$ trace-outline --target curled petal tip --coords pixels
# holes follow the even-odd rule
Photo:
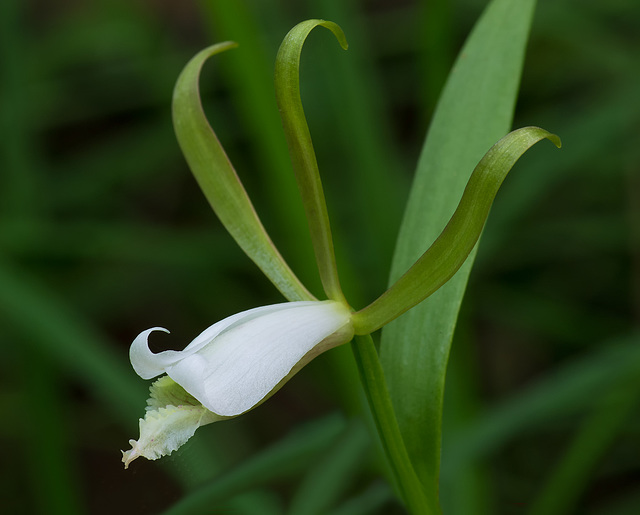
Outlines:
[[[157,353],[152,352],[149,347],[148,340],[151,333],[157,331],[170,333],[170,331],[162,327],[154,327],[140,333],[134,340],[130,349],[130,360],[134,369],[138,375],[144,379],[151,379],[164,373],[167,366],[174,363],[179,354],[175,351],[165,351]]]

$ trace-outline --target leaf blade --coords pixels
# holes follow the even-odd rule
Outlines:
[[[392,268],[391,284],[414,263],[435,239],[453,212],[473,167],[491,144],[505,134],[511,124],[524,56],[524,52],[535,1],[493,0],[477,23],[457,59],[437,108],[423,150],[402,225]],[[440,461],[442,404],[446,368],[450,343],[475,252],[474,250],[467,261],[451,280],[431,297],[382,330],[381,359],[387,375],[390,392],[404,439],[416,471],[427,489],[427,495],[437,494],[437,485],[428,478],[438,477]],[[429,209],[429,219],[423,216],[424,209]],[[465,141],[461,149],[455,141]]]
[[[236,467],[227,473],[191,492],[165,511],[162,515],[183,515],[203,513],[210,509],[212,505],[230,498],[237,494],[271,482],[279,478],[298,473],[303,469],[331,444],[344,429],[345,423],[339,416],[329,416],[298,429]]]

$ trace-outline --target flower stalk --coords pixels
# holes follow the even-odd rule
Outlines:
[[[410,513],[417,515],[436,515],[440,513],[437,491],[437,480],[432,481],[427,485],[423,485],[416,474],[404,444],[400,430],[386,384],[382,367],[372,339],[370,335],[356,335],[352,343],[352,349],[358,368],[362,385],[384,450],[394,475],[396,486],[405,502]]]

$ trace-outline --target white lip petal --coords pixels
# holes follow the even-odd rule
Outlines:
[[[213,325],[201,333],[182,351],[168,351],[154,353],[149,350],[147,340],[150,333],[161,328],[154,328],[143,332],[133,342],[130,353],[133,367],[142,378],[149,379],[165,372],[212,412],[225,416],[239,415],[255,406],[274,389],[309,352],[321,342],[350,323],[350,312],[344,305],[331,301],[303,301],[285,303],[257,308],[236,314]]]
[[[194,396],[210,410],[222,416],[236,416],[252,408],[273,390],[291,371],[296,364],[318,344],[349,323],[350,313],[345,307],[335,302],[316,302],[282,304],[276,309],[265,310],[256,316],[255,312],[222,332],[209,344],[200,348],[197,354],[191,355],[167,368],[168,375]]]

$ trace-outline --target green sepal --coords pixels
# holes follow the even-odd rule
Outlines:
[[[315,300],[291,270],[277,250],[262,224],[243,186],[216,135],[207,120],[201,104],[199,90],[199,77],[202,66],[209,57],[237,46],[235,42],[224,42],[209,47],[201,51],[192,58],[182,71],[174,88],[172,109],[174,127],[179,144],[190,168],[209,203],[222,223],[241,248],[255,263],[289,301]]]
[[[341,302],[345,302],[339,281],[328,214],[316,157],[301,101],[299,79],[300,56],[304,42],[311,31],[318,26],[325,27],[335,35],[342,48],[346,50],[348,45],[342,29],[335,23],[322,20],[307,20],[296,25],[285,37],[278,51],[275,68],[275,92],[294,171],[303,202],[321,279],[325,292],[330,299]]]
[[[511,132],[495,144],[485,155],[475,168],[465,189],[457,209],[440,235],[431,246],[402,277],[397,280],[386,292],[367,307],[355,313],[352,320],[357,334],[367,334],[387,324],[435,292],[453,276],[466,260],[479,238],[498,190],[507,175],[519,158],[532,146],[543,139],[549,139],[559,148],[562,144],[557,136],[537,127],[526,127]]]

